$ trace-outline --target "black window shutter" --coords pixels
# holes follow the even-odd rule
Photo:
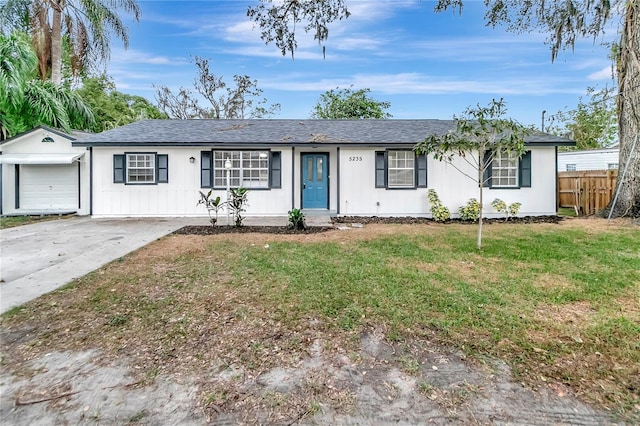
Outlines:
[[[125,183],[125,154],[117,154],[113,156],[113,183]]]
[[[417,172],[417,187],[423,188],[427,188],[427,157],[424,153],[416,157],[417,163],[416,174]]]
[[[387,177],[386,156],[384,151],[375,151],[375,188],[385,188],[387,184]]]
[[[519,165],[519,187],[532,187],[531,181],[532,183],[531,174],[531,151],[526,151],[524,155],[520,158]]]
[[[212,188],[212,180],[213,175],[212,170],[212,151],[201,151],[201,188]]]
[[[168,154],[159,154],[156,159],[157,177],[157,183],[168,183]]]
[[[491,151],[485,151],[484,156],[483,163],[485,168],[483,174],[483,187],[492,187],[492,182],[491,178],[492,176],[492,166],[493,156]]]
[[[281,152],[277,151],[275,152],[271,152],[270,161],[270,180],[269,184],[270,188],[281,188]]]

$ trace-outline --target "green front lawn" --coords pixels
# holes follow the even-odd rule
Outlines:
[[[124,347],[129,354],[171,347],[171,356],[159,355],[154,362],[164,369],[191,358],[195,370],[213,356],[254,368],[266,368],[273,333],[293,337],[277,343],[293,354],[303,343],[311,320],[319,319],[342,346],[349,347],[349,336],[356,336],[366,327],[384,328],[387,339],[396,343],[425,338],[458,348],[473,359],[501,358],[511,366],[516,377],[535,386],[552,381],[569,386],[583,399],[626,416],[638,416],[640,380],[640,230],[629,222],[608,225],[600,219],[571,219],[558,224],[492,224],[485,227],[482,252],[475,248],[475,225],[366,225],[364,229],[298,236],[264,235],[168,236],[137,252],[3,317],[3,327],[33,327],[34,335],[29,351],[44,352],[56,349],[98,347],[115,354]]]

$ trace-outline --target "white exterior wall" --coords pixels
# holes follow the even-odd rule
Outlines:
[[[340,164],[340,215],[385,216],[422,216],[431,217],[430,209],[426,196],[428,189],[434,189],[445,206],[449,208],[453,217],[457,217],[459,208],[465,205],[470,198],[480,199],[477,184],[452,166],[429,157],[427,161],[427,188],[405,189],[375,188],[375,152],[384,148],[342,148]],[[554,147],[544,148],[533,147],[529,148],[532,152],[532,186],[528,188],[500,189],[483,188],[483,204],[486,217],[502,216],[491,208],[491,201],[499,197],[508,204],[519,201],[522,205],[519,216],[534,215],[556,215],[556,188],[555,151]],[[459,157],[454,163],[473,177],[477,172]]]
[[[375,152],[386,150],[382,148],[347,148],[340,149],[340,215],[353,216],[425,216],[430,215],[426,198],[427,188],[407,189],[388,189],[375,187]]]
[[[194,217],[207,216],[207,210],[201,205],[197,205],[200,198],[199,191],[208,192],[209,188],[200,188],[200,151],[211,151],[209,147],[162,148],[156,147],[121,147],[115,148],[93,147],[94,164],[93,169],[93,217]],[[113,156],[128,152],[144,152],[168,155],[168,183],[161,183],[150,185],[142,185],[113,183]],[[282,189],[250,189],[248,195],[248,207],[245,214],[252,216],[269,216],[286,214],[291,207],[291,188],[289,184],[291,173],[291,148],[281,149],[273,149],[281,152],[282,168]],[[214,196],[219,196],[224,200],[226,196],[226,190],[214,190]],[[195,157],[195,163],[190,163],[189,157]]]
[[[76,169],[80,163],[80,207],[76,212],[80,215],[88,215],[90,210],[90,186],[89,181],[90,163],[90,151],[84,147],[75,147],[71,146],[71,140],[43,129],[38,129],[1,146],[2,155],[13,154],[38,154],[85,153],[78,161],[67,166]],[[16,187],[15,176],[15,168],[20,165],[8,164],[2,164],[2,213],[6,215],[28,213],[29,211],[15,208],[15,191]],[[46,136],[53,138],[54,142],[41,142]],[[41,209],[37,213],[45,213]]]
[[[292,208],[300,208],[302,199],[301,186],[301,155],[305,153],[329,153],[329,212],[345,216],[355,215],[368,216],[431,216],[426,196],[428,189],[435,189],[444,205],[450,209],[453,217],[457,217],[459,207],[465,205],[470,198],[479,198],[477,184],[450,165],[431,158],[427,160],[427,188],[407,189],[375,188],[375,152],[385,148],[340,147],[336,148],[277,147],[272,150],[281,152],[282,189],[249,190],[247,216],[283,216]],[[126,147],[93,147],[93,215],[97,217],[191,216],[202,217],[207,215],[205,208],[197,205],[199,198],[200,185],[200,153],[211,149],[207,147],[164,148],[152,147],[145,149]],[[508,204],[519,201],[522,205],[520,215],[556,215],[556,160],[554,147],[531,147],[532,157],[532,188],[498,189],[484,188],[484,210],[486,217],[501,216],[489,205],[493,199],[500,198]],[[113,155],[127,152],[151,152],[168,155],[169,182],[150,185],[130,185],[113,182]],[[455,163],[472,175],[476,173],[461,158]],[[214,196],[225,198],[225,190],[214,190]],[[189,163],[189,157],[195,157],[195,163]]]
[[[607,170],[609,165],[619,163],[619,148],[613,148],[611,149],[607,149],[580,151],[570,151],[558,153],[558,171],[561,172],[567,171],[567,164],[573,164],[577,165],[575,171],[600,170]]]

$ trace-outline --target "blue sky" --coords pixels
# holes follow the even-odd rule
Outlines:
[[[437,14],[433,12],[434,1],[406,0],[346,0],[352,16],[331,26],[324,59],[321,48],[312,37],[301,32],[295,57],[283,56],[274,45],[266,45],[260,38],[260,32],[245,15],[251,0],[150,1],[140,0],[142,15],[139,23],[129,22],[130,42],[128,51],[123,49],[121,42],[114,41],[107,71],[120,91],[144,96],[154,102],[155,85],[164,85],[176,90],[181,86],[192,88],[196,72],[192,59],[197,56],[209,59],[212,72],[230,83],[234,74],[246,74],[256,80],[270,103],[281,103],[281,112],[273,118],[308,118],[321,93],[337,87],[369,88],[374,99],[390,101],[392,117],[400,119],[421,118],[450,119],[470,105],[485,104],[493,98],[505,98],[510,116],[524,124],[540,127],[542,110],[547,110],[547,119],[558,111],[575,108],[589,85],[601,88],[613,85],[608,49],[600,43],[616,39],[616,21],[602,38],[581,40],[573,51],[562,52],[553,64],[544,34],[515,34],[485,26],[483,1],[467,1],[462,15],[450,12]]]

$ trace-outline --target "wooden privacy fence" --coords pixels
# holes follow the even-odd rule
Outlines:
[[[578,215],[592,215],[597,213],[606,207],[612,199],[615,193],[618,170],[597,170],[591,171],[558,172],[558,199],[559,207],[570,207],[575,209]]]

